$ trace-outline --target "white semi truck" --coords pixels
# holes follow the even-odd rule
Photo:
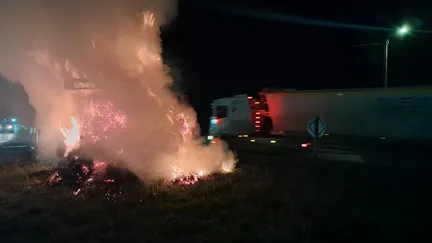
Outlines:
[[[306,91],[286,90],[262,90],[257,97],[242,95],[214,100],[212,104],[212,116],[210,121],[209,138],[228,137],[241,137],[269,139],[298,136],[307,139],[307,124],[315,115],[323,118],[327,126],[326,135],[344,141],[349,141],[357,150],[361,151],[363,157],[368,160],[372,157],[379,158],[378,154],[384,153],[398,156],[399,152],[428,151],[432,137],[432,87],[398,87],[392,88],[350,89],[346,90],[310,90]]]

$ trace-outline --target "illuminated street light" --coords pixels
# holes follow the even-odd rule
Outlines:
[[[385,55],[384,78],[384,88],[387,88],[388,84],[388,62],[388,55],[389,39],[387,38],[384,45],[385,45]],[[409,26],[408,25],[404,25],[398,28],[397,27],[396,34],[401,37],[402,37],[410,33],[411,30]]]
[[[407,34],[409,34],[410,30],[410,27],[408,25],[404,25],[402,26],[397,29],[397,33],[399,36],[403,36]]]

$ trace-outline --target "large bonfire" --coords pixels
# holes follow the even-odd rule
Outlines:
[[[206,146],[203,139],[196,135],[198,130],[196,115],[191,107],[183,103],[168,88],[173,83],[166,66],[162,61],[159,28],[162,23],[153,12],[145,11],[139,15],[140,23],[136,25],[132,20],[121,26],[115,38],[88,38],[85,54],[75,60],[56,58],[54,53],[46,49],[36,49],[29,54],[34,63],[29,65],[28,73],[35,74],[22,81],[38,113],[38,123],[42,127],[41,146],[46,148],[53,145],[53,138],[60,134],[62,143],[60,168],[67,167],[75,173],[84,185],[92,182],[109,166],[119,167],[132,171],[141,181],[160,179],[174,181],[184,184],[193,184],[201,178],[214,173],[224,173],[233,171],[236,161],[233,155],[223,143]],[[45,94],[34,94],[36,89],[34,84],[38,82],[43,86],[43,78],[51,81],[44,89]],[[61,175],[57,173],[50,178],[50,183],[62,180]],[[99,176],[104,182],[112,182],[109,178]],[[68,89],[63,89],[68,82],[73,82]],[[52,98],[51,102],[41,101],[48,97]]]

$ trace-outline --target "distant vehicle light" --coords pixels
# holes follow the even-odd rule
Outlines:
[[[17,119],[16,118],[12,118],[10,119],[12,123],[18,122],[17,121]]]
[[[273,144],[277,142],[275,140],[272,140],[269,142]]]
[[[213,118],[212,120],[211,118],[211,125],[214,125],[218,124],[219,120],[217,118]]]
[[[250,142],[256,142],[256,140],[252,139],[251,138]]]
[[[243,135],[238,135],[238,137],[243,137]]]
[[[253,98],[252,96],[248,96],[247,99],[249,99],[249,100]]]
[[[6,128],[10,130],[13,129],[13,125],[7,125],[7,127]]]
[[[244,137],[248,137],[248,135],[243,135]]]
[[[212,135],[208,135],[210,136],[207,136],[207,140],[212,140],[214,137]]]

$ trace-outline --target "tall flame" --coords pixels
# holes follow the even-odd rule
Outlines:
[[[74,150],[79,148],[80,144],[80,127],[78,122],[72,115],[70,118],[71,126],[71,128],[62,127],[62,123],[60,126],[60,130],[64,137],[65,150],[64,157],[68,156],[69,153]]]

